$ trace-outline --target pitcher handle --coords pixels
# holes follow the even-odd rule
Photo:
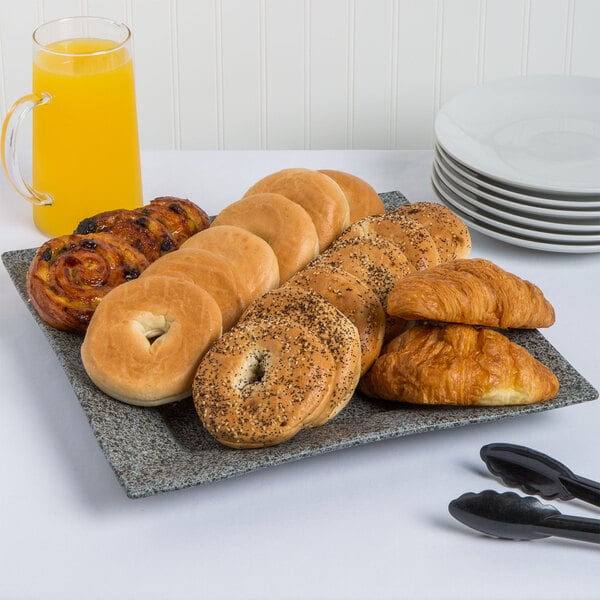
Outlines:
[[[18,193],[28,201],[35,205],[50,205],[53,201],[51,195],[34,189],[23,177],[18,161],[17,142],[19,127],[27,115],[36,107],[46,104],[51,101],[51,96],[45,92],[40,94],[30,94],[22,97],[14,103],[7,114],[3,123],[1,146],[3,167],[9,181]]]

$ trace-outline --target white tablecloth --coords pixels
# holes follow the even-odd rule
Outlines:
[[[568,599],[599,598],[599,552],[595,545],[550,539],[533,542],[505,542],[481,536],[455,522],[447,513],[448,502],[463,492],[505,488],[488,476],[478,455],[482,444],[504,440],[538,448],[564,461],[577,473],[600,480],[600,402],[595,401],[514,419],[406,437],[332,453],[216,483],[137,500],[128,500],[104,457],[59,364],[2,267],[0,369],[2,388],[0,431],[0,599],[131,599],[238,598],[275,599],[478,598]],[[143,152],[145,199],[168,194],[190,197],[212,214],[239,198],[246,188],[263,175],[287,166],[344,169],[367,179],[380,192],[400,189],[411,201],[435,199],[429,182],[432,152],[385,151],[177,152]],[[596,388],[600,387],[598,356],[600,325],[596,311],[600,289],[600,256],[546,253],[518,248],[473,233],[473,256],[483,256],[540,285],[557,309],[557,323],[544,334]],[[30,209],[1,178],[1,251],[37,246],[45,239],[31,226]],[[555,503],[562,512],[600,518],[600,510],[576,501]]]

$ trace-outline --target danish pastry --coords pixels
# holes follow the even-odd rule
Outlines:
[[[108,211],[83,220],[79,224],[74,233],[79,234],[84,234],[105,232],[111,233],[116,237],[126,242],[144,254],[151,263],[160,256],[177,248],[175,240],[167,228],[158,220],[133,210],[118,209],[112,211]]]
[[[210,224],[210,220],[206,212],[188,199],[166,196],[155,198],[148,204],[137,210],[139,212],[147,216],[153,217],[159,221],[166,227],[173,237],[178,247],[188,238],[202,230],[207,228]]]
[[[127,281],[137,278],[149,264],[148,259],[139,250],[107,233],[84,235],[73,234],[52,238],[38,248],[27,272],[27,290],[31,303],[43,320],[54,328],[67,331],[84,332],[97,306],[110,290]]]

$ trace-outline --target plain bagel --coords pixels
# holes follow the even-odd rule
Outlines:
[[[244,298],[240,290],[243,286],[242,274],[234,271],[229,262],[224,258],[212,252],[198,248],[183,248],[174,252],[164,255],[153,263],[142,273],[143,277],[160,275],[174,277],[187,280],[206,290],[215,299],[222,313],[223,330],[228,330],[234,325],[245,308]]]
[[[256,183],[246,192],[244,196],[267,192],[278,193],[297,203],[305,209],[311,217],[316,228],[319,240],[319,250],[322,251],[331,244],[350,223],[350,211],[347,199],[339,185],[331,178],[320,172],[304,168],[288,168],[268,175]]]
[[[339,185],[347,199],[350,211],[350,223],[353,223],[365,217],[373,215],[385,213],[385,207],[380,197],[372,186],[362,179],[352,174],[343,171],[326,169],[327,170],[318,170],[332,179]]]
[[[232,225],[220,225],[210,227],[189,238],[180,248],[197,248],[210,251],[228,260],[233,270],[241,275],[240,282],[245,289],[240,291],[245,306],[264,293],[279,286],[279,268],[277,258],[271,246],[260,237],[245,229]]]
[[[242,227],[263,239],[271,246],[278,260],[280,281],[283,282],[313,259],[319,253],[319,241],[314,223],[307,211],[298,204],[279,194],[271,193],[262,193],[247,196],[222,210],[213,222],[211,226],[232,225]]]
[[[130,404],[146,406],[160,405],[190,396],[194,376],[200,360],[213,341],[221,335],[222,325],[221,312],[216,302],[209,293],[191,282],[170,277],[155,276],[136,279],[116,287],[101,301],[91,320],[80,351],[83,364],[91,380],[109,396]]]

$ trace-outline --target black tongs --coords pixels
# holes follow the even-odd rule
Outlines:
[[[519,488],[529,494],[537,495],[545,499],[571,500],[576,498],[600,507],[600,483],[574,474],[567,466],[547,455],[527,447],[506,443],[494,443],[481,447],[480,455],[491,473],[500,478],[507,486]]]
[[[600,544],[600,520],[563,515],[554,507],[542,503],[532,496],[522,497],[512,492],[503,493],[487,490],[480,493],[467,493],[452,501],[449,506],[450,514],[466,525],[492,536],[507,539],[529,540],[555,536]],[[571,500],[576,498],[600,507],[600,483],[575,474],[562,463],[542,453],[527,447],[505,443],[495,443],[482,447],[480,454],[491,473],[500,478],[506,485],[519,488],[528,493],[547,499]]]

